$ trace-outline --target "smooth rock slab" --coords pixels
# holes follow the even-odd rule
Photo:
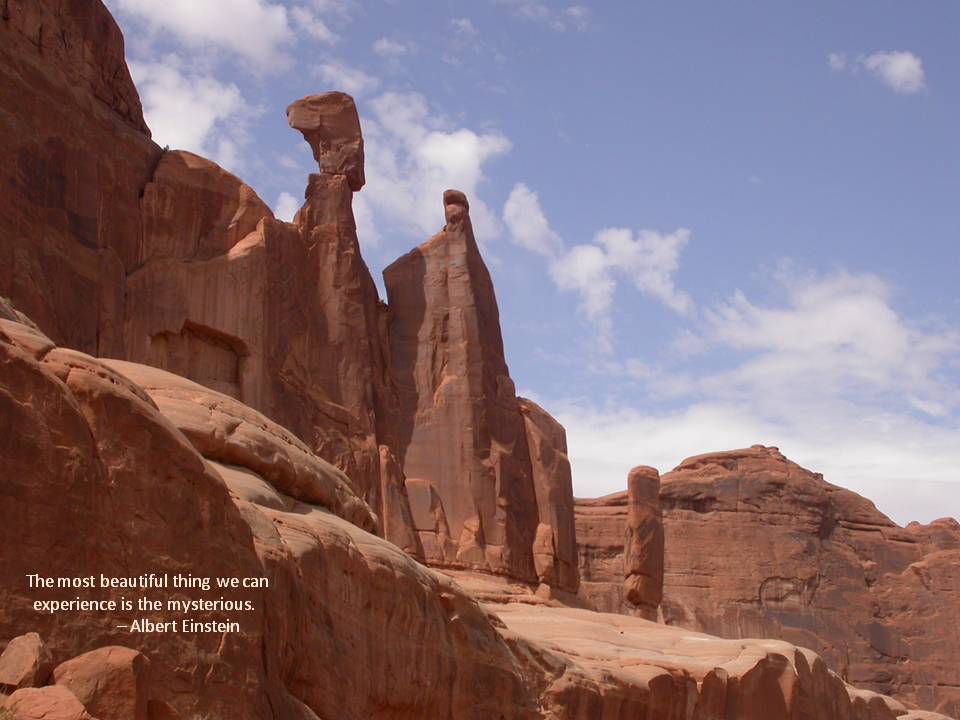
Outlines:
[[[147,720],[148,683],[149,661],[142,653],[128,647],[110,646],[89,652],[60,664],[54,671],[54,683],[71,691],[87,710],[102,720]]]
[[[38,687],[44,684],[49,677],[53,666],[51,653],[37,633],[33,632],[16,637],[10,641],[0,656],[0,691],[10,692],[20,688]]]

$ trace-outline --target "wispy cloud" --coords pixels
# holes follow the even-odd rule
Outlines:
[[[417,42],[393,39],[385,37],[381,37],[374,42],[372,46],[373,51],[378,55],[385,58],[396,58],[416,54],[419,48]]]
[[[145,117],[157,143],[211,157],[226,168],[236,171],[242,166],[241,150],[249,143],[248,122],[261,111],[246,102],[238,87],[231,83],[223,83],[208,75],[192,73],[177,55],[167,55],[155,62],[130,62],[129,66],[143,101]]]
[[[523,183],[517,183],[513,189],[504,205],[503,218],[513,242],[533,252],[551,258],[560,254],[563,249],[563,240],[551,227],[540,205],[539,195],[530,189]]]
[[[377,242],[384,226],[401,235],[426,239],[443,225],[441,197],[444,190],[452,187],[464,191],[470,199],[472,219],[480,242],[500,236],[501,227],[497,216],[483,200],[481,191],[487,163],[510,151],[512,144],[508,138],[496,130],[476,131],[453,122],[431,108],[425,97],[417,93],[386,92],[366,102],[369,112],[362,119],[364,129],[367,185],[357,197],[359,211],[358,224],[361,241]]]
[[[789,457],[827,475],[828,480],[868,495],[901,522],[960,513],[960,476],[950,473],[960,459],[956,438],[960,425],[960,390],[952,364],[960,348],[960,330],[950,327],[928,327],[897,312],[892,288],[878,276],[840,271],[820,276],[784,263],[776,274],[785,298],[780,302],[758,302],[737,291],[724,301],[705,307],[689,337],[698,364],[688,367],[676,358],[662,368],[639,361],[606,362],[596,370],[617,376],[644,401],[634,404],[618,398],[610,404],[578,399],[554,401],[567,428],[578,491],[586,495],[620,488],[628,468],[643,461],[668,470],[684,457],[701,452],[760,444],[778,445]],[[904,502],[902,488],[926,482],[928,493]],[[942,503],[951,487],[956,503]],[[649,411],[649,407],[675,407],[670,411]],[[932,492],[944,482],[942,495]]]
[[[355,97],[365,95],[375,90],[380,84],[380,80],[376,77],[367,73],[361,69],[336,60],[330,60],[317,64],[314,68],[314,74],[321,80],[328,85],[330,90],[335,90],[345,92]]]
[[[901,94],[914,94],[926,89],[926,76],[921,58],[910,51],[893,51],[889,52],[878,52],[849,59],[846,54],[833,52],[828,55],[828,64],[834,72],[856,72],[863,70],[873,75],[895,92]]]
[[[512,241],[519,246],[548,258],[550,276],[559,289],[578,293],[580,297],[580,310],[595,329],[597,348],[605,352],[612,351],[612,308],[614,295],[620,281],[629,282],[640,292],[655,298],[682,315],[693,310],[693,302],[687,293],[676,288],[673,277],[679,268],[679,257],[690,236],[690,230],[681,228],[667,234],[644,228],[636,232],[627,228],[607,228],[596,233],[591,243],[577,245],[568,249],[560,236],[551,226],[541,206],[539,195],[522,183],[517,183],[504,205],[503,219]]]
[[[278,69],[289,65],[290,57],[284,50],[284,45],[293,40],[294,36],[287,8],[283,4],[262,0],[206,0],[200,3],[193,0],[167,0],[161,3],[151,0],[114,0],[114,4],[122,11],[148,24],[154,31],[161,30],[169,33],[184,44],[196,49],[211,44],[228,50],[260,67]]]
[[[533,21],[558,32],[563,32],[569,29],[583,30],[587,27],[591,14],[590,8],[580,4],[574,4],[559,8],[555,8],[540,0],[496,0],[499,4],[508,8],[511,13],[518,17]]]

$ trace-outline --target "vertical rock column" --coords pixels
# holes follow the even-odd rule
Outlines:
[[[378,293],[360,252],[351,198],[365,184],[363,140],[354,99],[344,93],[332,92],[307,96],[291,104],[286,111],[290,126],[300,131],[310,145],[320,171],[310,175],[303,205],[294,220],[302,239],[305,258],[290,257],[281,270],[294,276],[301,271],[300,264],[316,269],[310,283],[298,284],[307,297],[284,294],[284,315],[277,316],[275,326],[288,350],[280,376],[289,375],[292,380],[275,385],[294,412],[289,421],[295,425],[299,421],[300,431],[318,433],[313,443],[319,453],[345,469],[365,499],[378,510],[386,538],[418,558],[424,555],[414,528],[402,472],[392,449],[397,445],[393,437],[386,437],[381,416],[394,416],[396,400],[392,391],[379,330],[381,312]],[[302,315],[301,332],[292,339],[284,326],[291,313]],[[302,407],[305,399],[311,407],[305,414]]]
[[[526,398],[519,398],[520,409],[524,419],[539,516],[533,550],[535,568],[541,583],[576,593],[579,586],[578,553],[574,513],[571,468],[567,452],[566,434],[562,425],[537,404]]]
[[[664,543],[664,532],[659,499],[660,478],[658,470],[647,466],[639,466],[632,469],[628,476],[628,508],[624,560],[624,588],[626,601],[636,609],[637,614],[649,620],[656,620],[663,593]]]
[[[423,498],[432,497],[425,483],[429,483],[442,502],[455,551],[427,559],[431,562],[490,571],[533,582],[538,581],[532,550],[539,519],[524,421],[504,357],[497,304],[492,282],[474,238],[467,199],[460,191],[444,192],[445,227],[441,232],[389,266],[384,273],[390,311],[389,332],[392,374],[400,401],[399,450],[405,475],[424,486]]]

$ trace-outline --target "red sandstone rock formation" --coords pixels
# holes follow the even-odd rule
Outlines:
[[[63,663],[54,670],[54,683],[69,690],[89,713],[101,720],[152,720],[148,715],[149,703],[149,660],[142,654],[129,647],[101,647]]]
[[[960,716],[960,525],[950,520],[900,529],[863,497],[823,481],[822,477],[787,460],[776,449],[756,446],[751,449],[693,457],[663,477],[661,496],[666,532],[666,549],[664,614],[669,622],[727,637],[750,636],[779,637],[816,650],[851,683],[917,703],[924,708]]]
[[[814,649],[851,684],[885,693],[927,709],[960,715],[959,649],[960,645],[960,526],[953,519],[899,528],[861,496],[832,485],[783,457],[775,448],[758,447],[691,458],[662,478],[660,497],[665,535],[664,592],[662,611],[667,623],[726,637],[775,637]],[[583,596],[601,609],[625,612],[617,571],[625,550],[616,544],[626,525],[626,493],[576,503]]]
[[[365,183],[363,144],[358,114],[353,99],[344,93],[332,92],[319,95],[307,96],[291,104],[287,109],[287,115],[290,126],[300,131],[311,147],[314,157],[319,165],[321,174],[345,176],[352,191],[359,191]]]
[[[664,535],[659,499],[660,477],[656,469],[639,465],[630,471],[627,481],[628,490],[599,498],[576,500],[576,529],[579,546],[580,595],[592,608],[604,612],[636,614],[651,620],[657,619],[663,591]]]
[[[0,205],[0,295],[12,298],[18,307],[63,344],[88,352],[110,352],[119,347],[123,297],[123,277],[137,266],[141,229],[139,196],[162,152],[149,138],[137,93],[126,67],[122,34],[102,2],[4,2],[0,28],[0,179],[4,201]]]
[[[648,718],[881,719],[922,717],[887,698],[847,687],[813,654],[784,643],[718,640],[675,628],[559,607],[564,593],[538,592],[508,578],[577,588],[568,460],[562,428],[537,406],[516,397],[503,357],[495,296],[470,228],[466,197],[447,194],[445,231],[394,265],[390,313],[380,302],[358,247],[351,197],[363,184],[362,139],[353,102],[341,93],[307,97],[290,106],[288,120],[310,143],[321,171],[308,180],[305,203],[293,224],[278,222],[250,187],[207,160],[182,152],[165,152],[151,142],[124,61],[120,31],[99,1],[79,2],[7,2],[0,20],[0,166],[0,294],[13,297],[17,312],[0,303],[0,592],[0,666],[18,718],[108,719],[112,716],[171,720],[209,713],[214,717],[354,720]],[[269,577],[271,590],[241,593],[257,604],[238,634],[130,635],[107,616],[47,616],[34,612],[25,573],[129,575],[130,570]],[[860,563],[881,608],[863,629],[872,647],[930,651],[899,686],[921,699],[954,670],[940,637],[922,640],[932,621],[914,610],[923,604],[941,624],[956,628],[955,613],[937,599],[955,593],[956,528],[948,522],[907,529],[899,542],[935,549],[904,566],[896,583],[875,579],[912,554],[864,541],[863,532],[894,533],[845,510],[854,554],[878,552],[882,560]],[[622,503],[617,608],[624,604],[624,532],[632,527],[629,596],[649,607],[655,594],[647,549],[657,541],[646,529],[653,508]],[[427,569],[398,550],[424,555],[441,565],[478,567],[501,574],[482,607],[447,575]],[[761,606],[793,597],[781,578],[758,593]],[[122,361],[98,360],[77,350],[136,360],[178,373]],[[66,349],[25,324],[25,310]],[[608,546],[591,557],[613,562]],[[35,629],[53,657],[28,636]]]
[[[357,490],[383,516],[391,516],[389,538],[419,554],[410,525],[401,475],[391,474],[389,430],[377,415],[389,413],[392,401],[379,335],[380,299],[360,254],[351,207],[352,192],[345,174],[311,174],[304,204],[294,226],[276,220],[251,189],[213,163],[185,152],[166,152],[144,193],[142,265],[126,279],[125,347],[119,356],[176,372],[247,403],[289,429],[316,452],[345,471]],[[335,93],[332,98],[339,108],[345,97]],[[322,104],[324,96],[315,96],[313,105]]]
[[[44,686],[53,669],[52,659],[48,648],[37,633],[32,632],[11,639],[0,655],[0,693],[7,694],[21,688]]]
[[[632,614],[633,609],[627,602],[625,595],[626,588],[624,554],[629,503],[626,490],[601,497],[589,499],[577,498],[575,502],[575,517],[578,548],[580,584],[579,594],[591,608],[601,612],[612,613]]]
[[[403,333],[420,333],[419,318],[394,307],[390,324],[358,247],[351,194],[363,186],[363,142],[354,102],[341,92],[309,96],[290,105],[287,120],[310,142],[321,173],[309,176],[305,203],[293,225],[277,221],[251,188],[210,161],[182,151],[161,151],[149,138],[123,58],[121,37],[108,13],[96,2],[82,11],[15,5],[5,25],[3,92],[14,131],[0,141],[0,152],[10,156],[11,213],[0,216],[0,288],[52,335],[70,347],[161,367],[236,398],[286,427],[322,457],[340,467],[381,518],[386,536],[418,558],[424,555],[408,504],[403,468],[416,466],[420,444],[409,445],[416,419],[401,411],[393,381],[409,371],[389,372],[389,352],[406,362]],[[433,554],[438,562],[477,563],[530,580],[574,588],[577,582],[570,482],[562,431],[542,410],[521,411],[504,363],[494,294],[471,234],[463,195],[448,207],[464,209],[449,218],[450,237],[469,237],[480,333],[465,332],[464,358],[485,358],[484,368],[469,379],[471,403],[454,414],[478,425],[472,475],[425,474],[446,507],[453,555]],[[475,312],[469,292],[442,300],[452,317]],[[27,126],[38,118],[56,118],[69,115],[42,128],[48,148],[42,153]],[[65,46],[46,49],[43,33],[62,34]],[[479,507],[466,513],[463,499],[474,494]],[[421,291],[417,286],[401,289],[393,282],[394,295]],[[531,463],[528,444],[536,443],[538,459]],[[72,53],[87,53],[78,69]],[[450,427],[450,440],[463,432]]]
[[[434,496],[440,500],[448,536],[443,543],[432,543],[428,561],[446,565],[482,569],[532,582],[541,582],[576,589],[575,549],[569,469],[562,428],[531,402],[522,410],[505,362],[494,287],[474,238],[466,197],[452,189],[443,195],[446,224],[441,232],[391,265],[383,273],[388,296],[391,371],[400,403],[398,450],[406,476],[423,484],[419,517],[433,516]],[[536,460],[531,460],[530,443],[536,445]],[[422,529],[437,534],[436,526]]]
[[[626,601],[636,607],[640,615],[651,620],[656,620],[663,592],[664,532],[659,500],[660,478],[657,469],[645,466],[638,466],[629,472],[628,483],[627,523],[624,556],[624,588]]]
[[[0,546],[17,550],[0,556],[0,642],[31,626],[46,640],[57,666],[53,686],[18,689],[9,700],[20,720],[116,718],[183,719],[205,714],[237,720],[342,720],[489,720],[669,719],[712,720],[721,712],[731,720],[885,720],[919,718],[894,701],[849,688],[815,654],[778,641],[727,641],[642,620],[567,608],[523,590],[481,606],[451,578],[420,565],[392,544],[347,521],[371,525],[372,517],[335,469],[264,417],[230,397],[159,369],[120,361],[104,361],[61,348],[23,324],[0,319],[0,408],[10,430],[0,437]],[[132,570],[269,578],[270,589],[238,592],[257,606],[242,618],[242,632],[225,634],[146,634],[124,632],[110,614],[47,615],[33,611],[33,599],[73,596],[79,591],[29,591],[22,577],[38,568],[51,575],[126,574]]]
[[[566,434],[564,428],[545,410],[529,399],[518,398],[520,410],[523,416],[527,442],[531,458],[531,468],[539,515],[533,550],[535,569],[541,582],[576,593],[579,583],[576,532],[573,508],[574,504],[570,463],[567,454]]]

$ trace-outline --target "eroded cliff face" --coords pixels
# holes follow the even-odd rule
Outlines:
[[[403,364],[426,362],[405,352],[404,333],[433,333],[432,318],[400,307],[388,314],[360,253],[351,198],[364,184],[362,132],[353,99],[339,92],[305,97],[288,107],[288,121],[311,146],[320,171],[308,177],[304,204],[293,223],[281,223],[248,185],[210,161],[184,151],[163,151],[151,142],[125,62],[120,31],[100,3],[15,3],[4,23],[3,113],[11,129],[0,142],[12,195],[0,220],[0,292],[66,346],[166,369],[235,398],[267,415],[346,473],[355,489],[376,510],[382,534],[415,557],[424,558],[423,539],[434,562],[473,563],[528,580],[575,588],[577,584],[569,471],[561,432],[525,421],[505,367],[493,287],[473,240],[439,244],[451,250],[441,261],[468,266],[469,291],[444,298],[431,312],[476,319],[463,335],[465,404],[445,414],[439,409],[433,428],[451,441],[467,440],[463,422],[477,429],[469,464],[447,463],[440,474],[420,471],[422,425],[408,397],[395,389],[424,369],[391,370],[391,353]],[[434,517],[431,527],[415,525],[403,474],[406,467],[417,468],[417,479],[434,485],[418,515]],[[395,296],[422,292],[419,276],[390,282]],[[531,462],[526,433],[529,427],[550,468]],[[461,505],[465,497],[475,497],[478,506],[468,513]],[[526,417],[548,417],[541,410]]]
[[[0,206],[0,295],[13,298],[17,306],[61,343],[88,352],[117,345],[122,326],[123,277],[137,266],[141,229],[139,196],[162,152],[150,139],[137,93],[125,64],[123,36],[102,2],[30,2],[4,2],[0,19],[0,179],[4,199]]]
[[[216,164],[186,152],[165,152],[150,141],[114,21],[98,0],[3,2],[0,18],[0,293],[12,298],[17,311],[0,302],[0,689],[13,692],[18,720],[57,717],[156,720],[198,716],[280,720],[881,720],[920,717],[895,701],[851,688],[815,654],[781,641],[724,640],[639,619],[565,607],[579,583],[576,534],[584,527],[584,593],[602,599],[617,572],[614,610],[650,616],[659,600],[657,548],[662,544],[652,474],[642,473],[621,500],[595,502],[593,520],[576,526],[564,429],[538,405],[517,397],[504,358],[493,285],[472,235],[467,198],[449,191],[443,203],[446,227],[388,269],[389,309],[379,298],[362,257],[352,211],[352,195],[363,187],[363,141],[354,101],[339,92],[308,96],[288,107],[289,123],[311,144],[319,171],[308,178],[304,204],[293,223],[277,221],[251,188]],[[115,618],[47,616],[34,613],[23,578],[30,571],[49,575],[191,572],[208,576],[268,576],[271,587],[248,594],[258,607],[228,636],[131,634],[116,628]],[[918,610],[902,636],[892,636],[886,621],[929,598],[956,592],[957,529],[949,523],[906,529],[918,554],[890,551],[888,561],[860,561],[869,584],[884,588],[866,629],[871,647],[904,641],[931,661],[914,670],[909,686],[938,700],[932,677],[952,679],[952,659]],[[671,592],[669,559],[663,613],[710,619],[713,607]],[[885,553],[864,540],[870,533],[894,534],[853,512],[847,542],[852,553]],[[775,627],[744,610],[720,627],[780,632],[791,612],[780,612]],[[780,575],[757,591],[760,602],[792,602],[790,579]],[[697,497],[669,506],[661,493],[670,548],[670,513],[710,513]],[[929,607],[936,620],[956,627],[955,614],[934,598]],[[901,584],[878,582],[876,573],[893,567]],[[836,608],[861,595],[831,595]]]
[[[662,614],[667,623],[725,637],[777,637],[815,650],[849,682],[946,714],[960,714],[957,671],[960,624],[960,527],[953,519],[899,528],[863,497],[825,482],[822,477],[786,459],[774,448],[758,447],[691,458],[663,477],[660,494],[665,541]],[[602,609],[627,612],[620,584],[625,551],[616,541],[626,533],[626,492],[595,500],[576,501],[583,596]]]
[[[490,720],[717,720],[916,720],[943,717],[914,713],[892,699],[850,688],[814,654],[783,641],[725,640],[636,618],[565,607],[520,585],[481,604],[448,575],[421,565],[391,543],[371,533],[375,516],[341,473],[286,430],[236,399],[155,367],[104,359],[61,348],[25,324],[0,319],[0,416],[9,421],[0,439],[0,544],[18,551],[0,553],[0,680],[16,720],[175,720],[206,716],[239,720]],[[129,633],[109,614],[43,614],[33,610],[35,597],[65,599],[78,591],[29,591],[21,579],[30,571],[69,576],[103,572],[124,577],[134,570],[144,572],[268,578],[271,587],[230,593],[255,604],[236,633]],[[153,599],[203,595],[173,589],[152,592]],[[198,620],[224,620],[222,613],[199,612]]]
[[[753,635],[783,638],[816,650],[851,683],[911,700],[928,709],[960,715],[960,527],[953,519],[901,529],[864,498],[823,481],[822,477],[787,460],[774,448],[758,447],[691,458],[663,478],[661,497],[666,535],[664,615],[669,622],[728,637]]]

